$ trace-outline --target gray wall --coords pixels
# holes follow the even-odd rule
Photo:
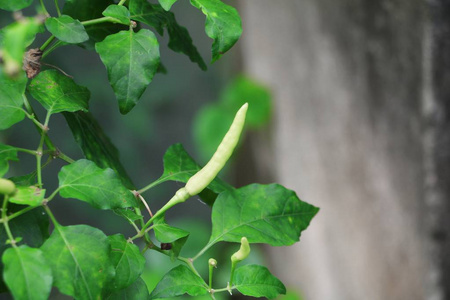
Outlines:
[[[246,0],[239,3],[245,31],[241,43],[245,71],[271,86],[276,102],[271,136],[253,136],[252,150],[256,153],[258,174],[264,174],[263,180],[273,179],[296,191],[302,199],[319,206],[321,210],[298,244],[288,248],[275,248],[270,251],[275,272],[287,285],[301,289],[308,300],[415,299],[450,299],[449,278],[450,184],[450,101],[450,80],[448,68],[450,64],[450,10],[444,1],[394,0],[390,1],[334,0],[292,0],[288,1]]]

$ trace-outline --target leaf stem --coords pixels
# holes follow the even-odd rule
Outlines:
[[[178,260],[182,261],[187,264],[191,271],[204,281],[200,274],[198,272],[193,263],[192,259],[188,258],[180,257],[179,255]],[[204,283],[205,287],[209,287],[208,286],[205,281]]]
[[[43,129],[44,131],[45,126],[39,122],[39,120],[27,98],[24,94],[23,97],[23,99],[24,105],[29,114],[32,115],[35,120],[33,121],[35,124],[37,129],[42,133]],[[45,136],[45,142],[46,146],[50,149],[55,150],[56,148],[50,140],[46,134]],[[38,126],[36,123],[37,121],[39,124]]]
[[[57,11],[58,16],[61,16],[61,12],[58,4],[58,0],[55,0],[54,3],[55,3],[55,7]]]
[[[5,195],[4,198],[2,208],[2,213],[1,211],[4,227],[6,232],[9,240],[10,240],[11,244],[13,247],[17,247],[16,244],[15,240],[13,236],[8,223],[7,210],[7,204],[9,199],[8,195]]]
[[[36,151],[34,150],[33,150],[22,148],[15,147],[15,148],[17,151],[26,153],[30,154],[34,156],[36,155]]]
[[[43,152],[43,146],[45,139],[46,133],[48,129],[48,125],[51,114],[48,110],[45,120],[44,125],[44,129],[41,133],[41,137],[39,145],[36,151],[37,171],[37,175],[38,187],[42,189],[43,184],[42,183],[42,172],[41,167]]]
[[[153,182],[141,189],[137,191],[140,195],[141,194],[154,187],[164,182],[170,180],[166,177],[164,178],[160,178]]]
[[[211,242],[208,242],[207,245],[205,245],[203,249],[201,249],[199,253],[191,259],[194,261],[200,257],[202,255],[211,247],[215,244],[215,241]]]
[[[63,42],[59,40],[53,44],[48,50],[43,53],[42,58],[44,58],[58,47],[63,43]]]
[[[94,19],[83,21],[80,23],[84,26],[94,25],[96,24],[108,22],[114,22],[115,20],[114,18],[110,17],[103,17],[95,19]]]
[[[60,191],[60,187],[58,187],[49,197],[45,199],[47,203],[51,201],[58,193]]]
[[[44,2],[43,4],[43,0],[40,0],[40,4],[42,9],[46,16],[49,16],[49,14],[46,8]]]
[[[43,206],[45,210],[49,216],[55,228],[59,228],[60,225],[54,216],[50,209],[47,205],[43,205]]]
[[[55,38],[55,36],[53,35],[49,37],[40,48],[41,51],[43,51],[52,43]]]
[[[123,4],[127,1],[125,0],[120,0],[120,3],[119,1],[118,6],[120,6],[125,5]]]
[[[33,209],[37,207],[35,206],[29,206],[25,208],[12,214],[8,216],[6,216],[6,219],[3,219],[3,217],[1,222],[7,222]]]

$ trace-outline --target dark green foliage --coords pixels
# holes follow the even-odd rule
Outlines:
[[[275,246],[291,245],[299,240],[302,231],[306,229],[319,208],[301,201],[294,192],[277,184],[265,185],[253,184],[237,189],[216,176],[234,148],[240,135],[249,101],[248,126],[256,129],[268,123],[270,116],[270,95],[266,89],[249,79],[242,77],[228,88],[217,106],[203,113],[202,125],[209,129],[198,134],[216,146],[228,129],[228,123],[216,124],[219,117],[231,120],[242,105],[239,131],[234,126],[232,140],[221,144],[221,149],[205,167],[200,166],[186,151],[181,144],[175,144],[168,149],[163,158],[164,170],[160,178],[139,190],[135,188],[119,158],[119,152],[89,111],[90,91],[57,67],[41,71],[41,62],[57,48],[75,44],[95,51],[105,67],[121,113],[125,114],[133,110],[156,73],[166,69],[160,64],[159,43],[152,30],[161,35],[168,33],[168,48],[186,55],[204,71],[206,65],[196,48],[187,29],[179,25],[170,9],[177,0],[161,0],[157,4],[142,0],[66,0],[62,11],[58,6],[59,1],[35,1],[40,13],[33,17],[21,17],[0,30],[0,130],[5,130],[26,118],[34,124],[40,137],[38,145],[24,146],[29,148],[0,144],[0,177],[5,177],[15,165],[10,163],[28,154],[35,159],[35,169],[11,178],[0,178],[1,215],[0,220],[1,292],[9,292],[15,299],[47,299],[54,287],[62,294],[78,299],[155,299],[186,295],[194,297],[236,290],[247,296],[273,298],[286,292],[284,285],[263,266],[256,265],[232,266],[229,285],[225,282],[213,289],[196,270],[195,261],[218,242],[244,242],[246,251],[239,261],[248,257],[249,243],[263,243]],[[219,0],[191,0],[191,4],[206,16],[205,33],[213,39],[212,61],[216,61],[235,44],[242,32],[241,20],[237,10]],[[126,219],[136,232],[131,238],[120,234],[107,236],[102,230],[86,225],[63,226],[58,222],[66,216],[55,216],[52,211],[52,201],[66,202],[81,200],[96,209],[109,210]],[[183,258],[184,244],[208,238],[202,231],[177,228],[165,221],[165,211],[199,193],[201,199],[212,207],[212,230],[209,242],[200,242],[202,249],[192,258]],[[61,151],[48,134],[56,114],[62,113],[76,142],[85,156],[73,160]],[[150,294],[145,279],[146,251],[157,251],[169,257],[174,265],[162,278]],[[189,182],[186,188],[182,188],[160,209],[152,213],[143,195],[148,190],[165,181]],[[32,0],[0,1],[0,9],[12,11],[31,6]],[[37,34],[46,30],[50,37],[42,45],[29,49]],[[64,161],[58,172],[42,170],[56,159]],[[56,14],[49,17],[45,5],[55,5]],[[58,178],[59,186],[53,189],[49,177]],[[38,103],[42,105],[37,115],[33,107]],[[78,61],[67,58],[67,64]],[[49,236],[49,220],[53,231]]]

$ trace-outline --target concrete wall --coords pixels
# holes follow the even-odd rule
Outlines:
[[[256,155],[257,172],[296,191],[302,199],[321,207],[318,215],[297,245],[287,248],[275,248],[270,251],[276,273],[288,285],[301,289],[308,300],[415,299],[450,299],[450,248],[449,243],[450,221],[450,75],[450,47],[449,6],[445,1],[395,0],[366,1],[358,0],[292,0],[288,1],[246,0],[240,2],[239,10],[243,19],[244,33],[241,40],[244,68],[246,72],[272,87],[275,101],[274,117],[271,136],[255,136],[251,147]]]

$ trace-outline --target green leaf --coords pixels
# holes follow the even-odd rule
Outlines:
[[[71,17],[67,15],[62,15],[57,18],[49,18],[44,22],[49,32],[53,34],[57,38],[61,41],[74,44],[83,42],[89,39],[84,27],[80,21],[76,20]]]
[[[2,57],[5,67],[4,72],[11,77],[15,77],[20,74],[23,62],[23,59],[26,48],[34,41],[36,34],[43,31],[43,26],[37,18],[22,18],[20,21],[13,23],[2,29],[3,34],[2,49]],[[15,1],[9,1],[12,3]]]
[[[28,88],[31,95],[43,105],[45,109],[47,109],[50,114],[66,111],[72,112],[80,110],[88,110],[88,103],[90,96],[89,90],[85,87],[77,85],[72,79],[55,70],[47,70],[38,74],[31,82]]]
[[[114,275],[114,269],[111,264],[109,256],[110,252],[110,245],[106,235],[101,231],[95,228],[85,225],[78,225],[65,227],[58,225],[53,232],[49,239],[43,244],[41,248],[53,272],[54,278],[54,285],[58,288],[61,293],[71,296],[77,299],[100,299],[104,288],[108,282]]]
[[[135,282],[144,270],[145,264],[145,259],[140,252],[139,248],[135,245],[127,241],[121,233],[107,237],[111,245],[111,253],[110,258],[112,263],[115,268],[115,276],[113,280],[111,290],[120,290],[129,286]]]
[[[18,161],[17,150],[16,148],[8,145],[0,144],[0,177],[2,177],[8,172],[9,166],[8,161]]]
[[[130,25],[130,13],[126,7],[125,6],[113,5],[109,5],[103,12],[102,14],[106,17],[111,17],[115,19],[117,23],[120,23],[126,25]]]
[[[217,60],[235,44],[241,35],[242,29],[241,19],[236,9],[230,6],[225,4],[219,0],[191,0],[191,4],[202,11],[206,16],[205,30],[207,35],[214,40],[212,47],[212,62]]]
[[[64,5],[63,12],[64,14],[69,15],[73,18],[81,21],[85,21],[103,17],[102,12],[110,5],[115,4],[113,0],[66,0]],[[89,49],[94,49],[94,44],[101,41],[108,35],[119,32],[121,30],[127,29],[127,27],[122,25],[107,22],[105,23],[94,24],[86,27],[86,31],[89,36],[89,40],[83,43],[82,46]]]
[[[157,180],[163,182],[169,180],[182,182],[185,183],[196,173],[201,169],[201,166],[196,163],[189,155],[181,144],[173,144],[166,152],[163,159],[164,163],[164,171],[162,176]],[[233,189],[231,186],[218,178],[215,178],[208,186],[206,190],[199,194],[207,204],[213,205],[212,204],[219,193],[228,190]]]
[[[183,265],[179,265],[168,272],[164,276],[153,291],[150,296],[151,299],[164,298],[179,296],[185,294],[192,296],[198,296],[203,295],[208,293],[208,288],[203,280],[191,271],[187,266]]]
[[[157,39],[151,31],[143,29],[136,33],[131,30],[125,31],[110,35],[101,42],[96,44],[96,50],[99,54],[102,61],[106,67],[109,81],[115,93],[119,103],[120,112],[124,114],[128,113],[136,104],[157,71],[160,59],[159,54],[159,45]]]
[[[49,221],[44,209],[39,207],[10,220],[8,223],[13,236],[17,239],[22,237],[22,242],[32,247],[40,247],[49,235],[48,229],[49,225]],[[7,244],[8,237],[4,228],[4,226],[0,226],[0,256],[9,247]],[[26,207],[24,206],[12,204],[13,205],[8,205],[8,215],[9,215]],[[0,282],[0,290],[5,290],[4,282]],[[0,264],[0,273],[2,273],[3,265]]]
[[[192,62],[197,63],[202,70],[206,70],[206,65],[196,48],[193,44],[192,39],[186,29],[178,24],[173,13],[165,11],[160,5],[152,4],[149,3],[145,0],[131,0],[129,6],[132,19],[143,22],[144,23],[155,28],[161,36],[164,32],[164,28],[167,28],[169,36],[169,48],[176,52],[182,53],[188,56]]]
[[[106,299],[109,300],[144,300],[149,298],[149,294],[146,283],[144,281],[140,276],[134,283],[127,288],[109,295]]]
[[[221,193],[215,201],[212,211],[212,232],[209,245],[214,244],[219,241],[240,242],[241,237],[246,236],[250,243],[265,243],[275,246],[284,246],[291,245],[298,241],[300,236],[301,232],[307,228],[311,220],[315,215],[319,209],[300,200],[293,190],[289,190],[278,184],[263,185],[257,184],[252,184],[241,188]]]
[[[286,294],[286,289],[282,282],[270,273],[270,272],[266,267],[258,265],[246,265],[239,268],[235,271],[235,276],[234,287],[243,294],[248,296],[259,297],[264,297],[270,299],[276,298],[279,294]]]
[[[172,6],[177,0],[158,0],[161,6],[167,11],[169,11]]]
[[[23,105],[23,95],[24,95],[27,82],[27,79],[23,71],[17,79],[11,79],[6,76],[6,74],[3,74],[0,68],[0,131],[8,128],[24,119],[25,114],[22,107]]]
[[[41,205],[44,200],[45,196],[45,189],[41,189],[35,186],[30,186],[22,187],[24,186],[19,186],[18,185],[16,194],[9,199],[10,202],[23,205],[36,206],[37,206]]]
[[[197,148],[201,157],[205,160],[213,155],[232,122],[236,111],[244,104],[248,101],[249,107],[246,117],[246,127],[253,129],[257,129],[268,124],[271,116],[271,95],[267,87],[247,77],[241,75],[235,78],[221,93],[219,102],[205,106],[198,112],[194,120],[194,124],[192,129]]]
[[[19,176],[10,177],[9,180],[13,181],[16,185],[17,186],[28,186],[35,185],[36,183],[37,172],[35,171],[25,175]]]
[[[29,6],[30,6],[33,1],[34,0],[13,0],[15,1],[7,0],[0,0],[0,9],[11,11],[15,11],[23,9]]]
[[[62,198],[75,198],[87,202],[96,208],[103,209],[109,209],[131,207],[136,207],[138,204],[133,194],[121,184],[120,180],[112,169],[102,169],[98,167],[92,161],[81,159],[69,165],[64,166],[58,174],[60,194]]]
[[[232,114],[240,108],[243,104],[248,103],[249,105],[249,109],[246,116],[246,126],[256,129],[268,124],[272,111],[271,105],[272,99],[270,91],[268,87],[246,76],[240,75],[235,78],[223,91],[220,96],[220,105],[223,109]]]
[[[6,249],[2,257],[2,261],[4,265],[4,271],[3,275],[5,282],[15,299],[31,299],[35,300],[42,299],[48,299],[51,290],[53,278],[51,269],[50,268],[40,249],[28,248],[30,247],[24,245],[19,247]]]
[[[101,168],[111,168],[118,174],[124,186],[132,190],[136,189],[122,164],[121,163],[119,157],[119,152],[108,137],[92,114],[80,111],[73,113],[63,113],[64,116],[69,126],[76,141],[81,148],[86,158],[94,162]]]
[[[123,208],[117,208],[119,209],[114,209],[114,213],[115,213],[120,216],[121,216],[126,219],[131,223],[133,223],[138,220],[143,219],[143,217],[142,216],[137,214],[133,211],[131,209]]]
[[[169,226],[164,220],[164,216],[156,217],[153,223],[152,227],[155,233],[155,236],[158,241],[162,243],[171,243],[171,249],[167,250],[172,259],[173,260],[177,258],[188,237],[190,233],[184,230],[177,228]]]

